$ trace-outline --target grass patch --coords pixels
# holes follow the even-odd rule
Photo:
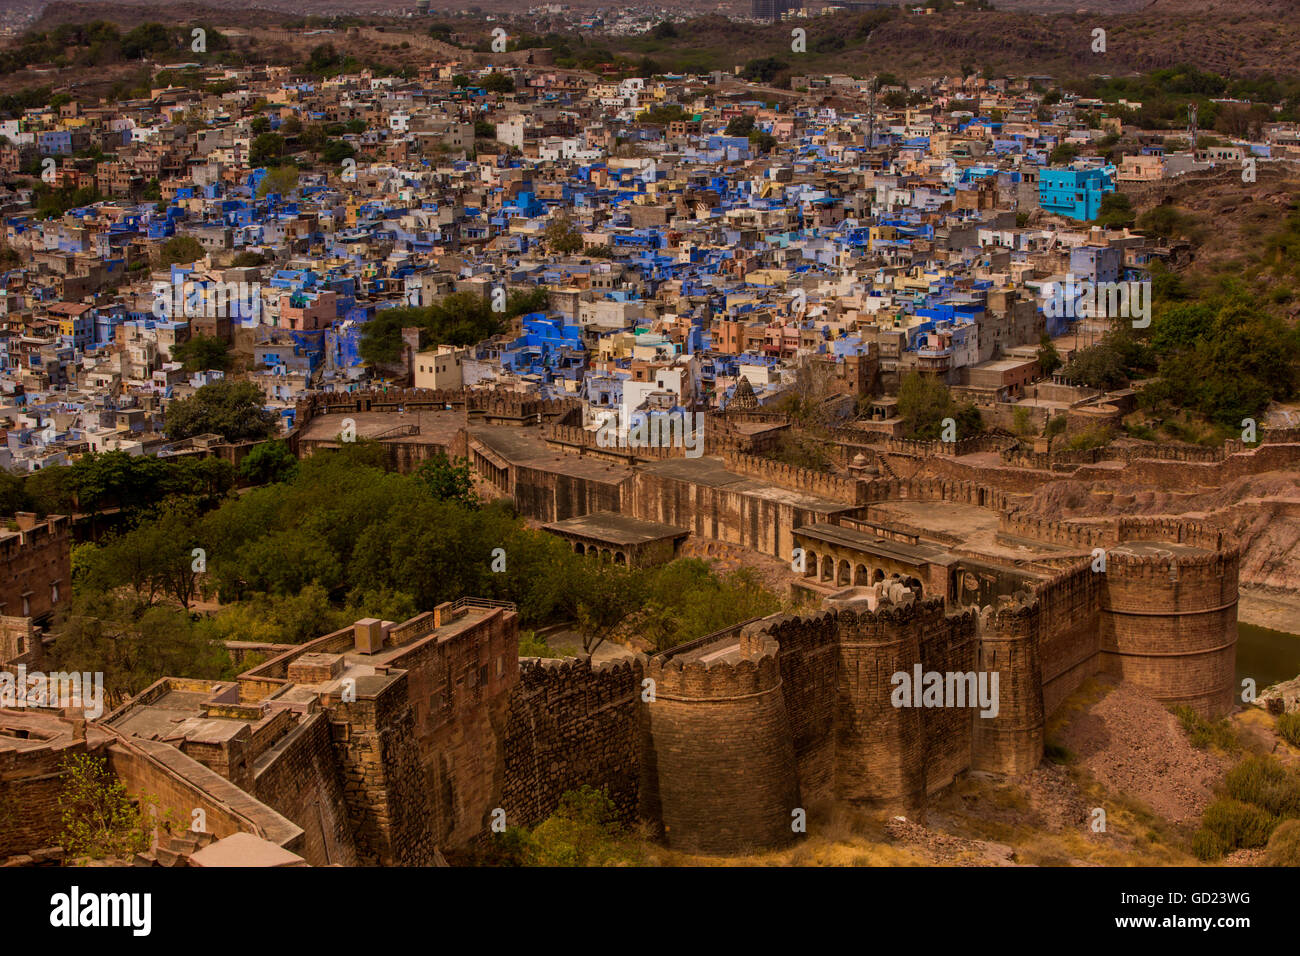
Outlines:
[[[1276,728],[1279,735],[1289,744],[1296,747],[1300,747],[1300,712],[1283,713],[1277,720]]]
[[[1180,704],[1172,709],[1189,741],[1195,748],[1214,750],[1227,753],[1234,752],[1240,749],[1237,733],[1226,718],[1211,721],[1203,717],[1191,708]]]

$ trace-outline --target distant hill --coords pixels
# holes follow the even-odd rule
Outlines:
[[[800,21],[808,29],[809,53],[796,61],[811,70],[856,73],[887,71],[914,77],[955,72],[964,66],[1004,73],[1043,73],[1058,76],[1131,73],[1186,64],[1225,75],[1300,74],[1300,0],[994,0],[994,11],[961,10],[931,15],[900,14],[865,35],[856,30],[859,14],[842,14]],[[404,9],[402,0],[253,0],[255,9],[242,0],[208,0],[170,4],[60,0],[46,5],[39,26],[104,18],[128,28],[150,19],[181,23],[202,20],[221,27],[254,28],[309,14],[377,15],[379,10]],[[677,69],[724,69],[768,56],[797,65],[790,53],[790,24],[746,24],[712,16],[695,19],[678,36],[655,47],[644,39],[586,34],[583,39],[635,59],[647,57]],[[424,32],[426,21],[393,17],[385,28],[396,40],[399,31]],[[1105,28],[1108,46],[1104,55],[1092,52],[1092,30]],[[526,1],[485,3],[484,8],[523,10]],[[515,27],[535,30],[535,25],[520,18]]]

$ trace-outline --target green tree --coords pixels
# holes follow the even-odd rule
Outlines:
[[[109,771],[107,759],[88,753],[67,753],[59,763],[62,780],[58,800],[63,826],[62,843],[68,854],[74,857],[107,858],[128,858],[147,849],[151,842],[151,830],[146,826],[142,809],[133,803],[123,784]]]
[[[1049,155],[1048,161],[1049,165],[1054,166],[1067,165],[1075,160],[1078,156],[1079,150],[1074,144],[1066,143],[1061,143],[1054,148]]]
[[[643,859],[640,849],[617,822],[615,806],[606,791],[585,785],[562,795],[559,806],[551,816],[532,831],[527,861],[529,865],[546,867],[613,866],[637,865]]]
[[[273,435],[277,427],[277,416],[265,408],[263,394],[256,384],[223,379],[201,387],[190,397],[172,401],[165,408],[164,430],[169,439],[176,440],[209,433],[221,435],[228,442],[264,439]]]
[[[268,169],[267,173],[258,184],[257,197],[262,198],[272,194],[277,194],[283,197],[288,195],[298,186],[299,178],[299,172],[297,168],[292,166],[282,166]]]
[[[473,480],[467,460],[460,458],[451,461],[445,453],[436,453],[418,467],[415,473],[415,481],[437,500],[454,502],[470,508],[476,508],[480,502],[474,490]]]
[[[905,376],[900,384],[898,400],[899,414],[902,419],[905,438],[933,440],[943,437],[944,419],[953,418],[958,440],[971,437],[983,430],[979,411],[970,403],[959,405],[954,402],[947,386],[937,379],[913,371]]]
[[[1127,380],[1127,370],[1120,350],[1110,341],[1104,340],[1095,345],[1087,347],[1076,353],[1064,368],[1063,375],[1067,381],[1106,391],[1121,387]]]
[[[1133,226],[1136,218],[1129,198],[1126,194],[1117,192],[1103,194],[1096,223],[1105,228],[1119,228]]]
[[[197,335],[172,349],[172,359],[181,362],[186,371],[194,372],[208,370],[227,370],[230,365],[230,345],[225,340],[203,335]]]
[[[233,268],[257,267],[266,264],[268,260],[264,254],[248,250],[238,252],[233,259],[231,264]]]
[[[752,618],[765,616],[780,611],[780,600],[763,586],[759,577],[752,569],[742,568],[721,576],[714,573],[706,562],[699,559],[684,559],[671,562],[648,574],[636,630],[659,650],[665,650]]]
[[[285,139],[279,133],[267,132],[258,135],[251,141],[248,161],[250,166],[257,167],[265,166],[282,158],[285,151]]]
[[[108,594],[76,595],[63,611],[53,630],[55,639],[50,650],[52,669],[102,672],[111,705],[144,689],[162,676],[183,674],[196,679],[218,679],[234,673],[228,652],[197,631],[189,614],[177,608],[160,605],[142,610],[132,603],[121,601]]]
[[[776,80],[779,74],[788,67],[784,61],[777,58],[768,56],[751,60],[747,63],[742,72],[742,77],[752,83],[769,84]]]
[[[735,137],[748,137],[755,127],[755,117],[751,114],[742,114],[731,119],[728,123],[724,131],[726,136]]]
[[[175,236],[168,239],[162,244],[160,253],[163,266],[169,266],[175,264],[188,264],[203,258],[206,254],[202,244],[192,236]]]
[[[588,654],[593,654],[599,646],[611,637],[642,609],[646,580],[642,571],[591,559],[576,568],[573,596],[573,615],[582,636],[583,649]]]
[[[1044,332],[1040,339],[1040,344],[1037,354],[1037,360],[1039,367],[1040,375],[1044,378],[1050,377],[1054,371],[1062,365],[1062,361],[1058,352],[1048,335]]]
[[[140,522],[135,528],[108,538],[84,559],[83,583],[97,591],[112,592],[128,586],[133,592],[138,605],[145,607],[153,606],[162,596],[172,597],[187,610],[196,593],[200,565],[194,552],[198,546],[198,511],[194,503],[182,498],[170,498],[161,503],[152,516]]]
[[[570,254],[580,251],[584,245],[581,234],[569,219],[562,217],[556,217],[549,222],[544,233],[544,237],[549,249],[553,252],[564,254]]]
[[[285,440],[275,440],[255,445],[240,463],[239,474],[242,479],[253,484],[266,484],[293,480],[298,470],[298,462]]]

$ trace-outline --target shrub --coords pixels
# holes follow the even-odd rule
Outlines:
[[[1199,859],[1206,860],[1218,859],[1234,849],[1262,847],[1267,843],[1276,821],[1270,814],[1260,807],[1228,797],[1217,799],[1207,807],[1202,819],[1201,827],[1193,839],[1193,850]]]
[[[518,657],[554,658],[560,656],[549,645],[545,637],[538,637],[535,631],[521,631],[519,642]]]
[[[72,754],[64,757],[60,766],[63,778],[58,804],[63,824],[62,844],[72,856],[86,856],[99,859],[108,857],[127,858],[148,848],[152,833],[145,825],[140,807],[133,803],[122,782],[113,776],[105,759],[88,754]]]
[[[1277,721],[1277,730],[1280,736],[1290,744],[1294,746],[1300,747],[1300,711],[1282,714]]]
[[[1285,818],[1300,817],[1300,777],[1288,770],[1272,756],[1257,756],[1247,757],[1229,772],[1225,779],[1225,787],[1229,795],[1235,799],[1253,804],[1278,817]]]
[[[616,819],[615,806],[606,791],[585,785],[562,795],[559,807],[549,818],[532,831],[528,859],[530,865],[547,867],[636,865],[642,861],[641,849],[624,831]]]
[[[1191,744],[1199,749],[1215,748],[1227,751],[1236,750],[1237,743],[1236,736],[1227,720],[1209,721],[1188,706],[1176,706],[1173,711]]]
[[[1288,820],[1280,824],[1274,831],[1267,844],[1262,865],[1271,866],[1284,866],[1291,867],[1300,866],[1300,820]]]

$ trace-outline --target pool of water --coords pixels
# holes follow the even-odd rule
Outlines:
[[[1274,683],[1300,676],[1300,635],[1239,623],[1236,650],[1237,686],[1240,690],[1242,679],[1249,677],[1255,680],[1257,690],[1261,690]]]

